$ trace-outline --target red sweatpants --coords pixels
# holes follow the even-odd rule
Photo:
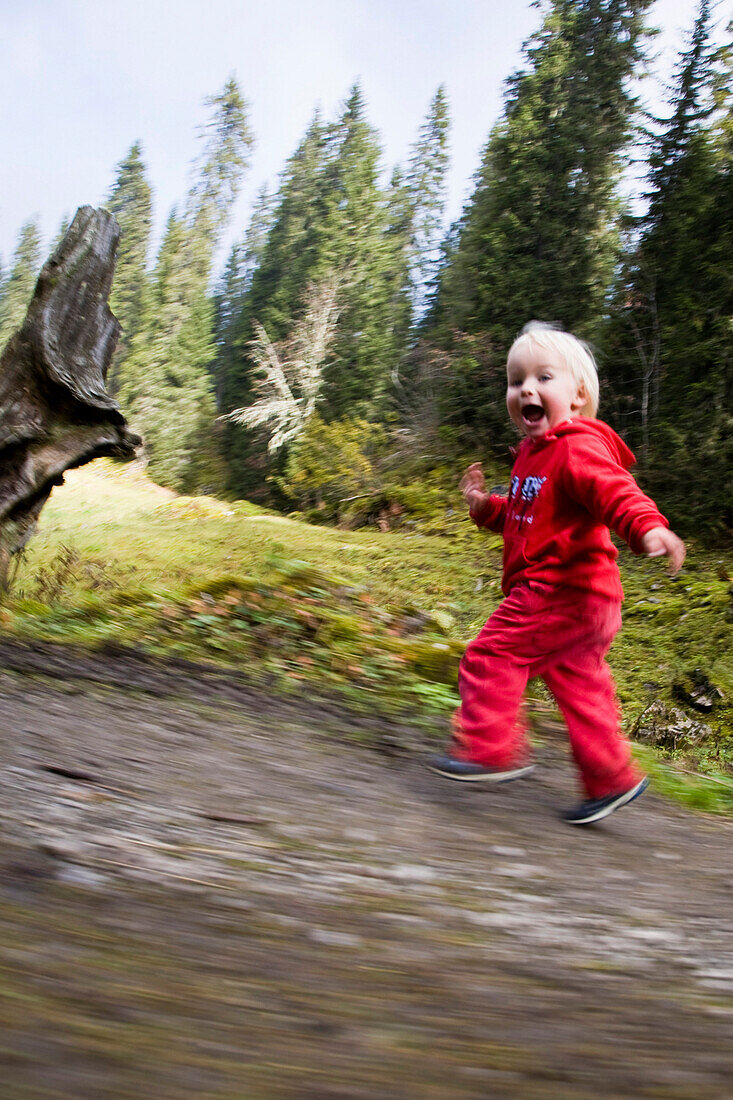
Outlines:
[[[559,596],[546,586],[517,585],[466,649],[459,671],[460,708],[456,715],[457,750],[462,758],[493,767],[506,767],[526,760],[529,752],[524,719],[520,711],[523,695],[529,679],[540,675],[555,698],[567,725],[572,750],[588,799],[600,798],[629,789],[641,778],[632,761],[629,744],[620,730],[620,715],[611,672],[604,658],[621,623],[620,605],[611,599],[581,592]]]

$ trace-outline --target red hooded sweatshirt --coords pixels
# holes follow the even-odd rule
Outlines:
[[[631,451],[609,425],[591,418],[578,417],[560,424],[536,440],[525,438],[518,448],[508,498],[486,494],[481,501],[476,497],[469,514],[476,524],[504,534],[504,563],[502,589],[506,595],[517,583],[538,582],[557,588],[582,589],[617,600],[624,599],[616,559],[618,554],[610,538],[609,528],[626,541],[634,553],[641,553],[641,537],[653,527],[669,525],[652,500],[641,491],[628,469],[636,462]]]

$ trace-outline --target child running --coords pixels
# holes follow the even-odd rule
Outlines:
[[[685,544],[674,534],[652,500],[642,492],[628,470],[635,460],[630,450],[609,426],[595,418],[599,391],[596,364],[586,343],[550,325],[532,321],[512,345],[507,362],[507,406],[510,417],[525,436],[517,451],[507,497],[487,493],[480,462],[470,466],[459,483],[475,524],[504,534],[502,589],[506,598],[466,650],[459,671],[460,706],[454,717],[453,741],[447,754],[430,758],[430,768],[448,779],[499,783],[526,775],[532,770],[521,704],[528,679],[540,676],[554,696],[564,717],[586,797],[562,817],[571,825],[593,824],[637,797],[649,783],[633,764],[629,744],[622,732],[614,685],[605,656],[621,624],[622,588],[609,528],[626,541],[634,553],[669,557],[671,574],[677,574],[685,558]]]

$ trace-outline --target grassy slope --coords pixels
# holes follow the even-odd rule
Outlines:
[[[409,531],[382,533],[371,529],[352,532],[313,526],[267,513],[244,502],[229,504],[206,498],[181,498],[162,490],[133,469],[101,462],[69,474],[65,485],[54,492],[0,618],[5,633],[91,645],[127,643],[157,655],[175,655],[240,667],[276,682],[278,690],[304,685],[345,692],[352,701],[387,712],[409,710],[411,715],[447,713],[454,702],[455,673],[463,642],[475,632],[499,600],[501,539],[474,531],[456,498],[453,510]],[[730,581],[722,557],[693,548],[682,576],[671,581],[660,564],[621,554],[626,594],[625,627],[611,654],[628,727],[655,698],[671,704],[673,681],[686,670],[702,668],[727,696],[706,720],[714,735],[698,747],[682,746],[672,755],[686,768],[712,776],[702,784],[662,763],[648,750],[640,750],[660,784],[710,809],[733,810],[733,740],[730,729],[733,672],[726,660],[730,627]]]

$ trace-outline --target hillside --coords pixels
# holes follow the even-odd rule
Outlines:
[[[462,648],[499,601],[501,539],[476,531],[465,516],[459,497],[448,494],[430,516],[385,533],[372,528],[353,531],[311,525],[242,503],[178,496],[153,484],[139,470],[102,461],[68,474],[66,484],[55,490],[0,614],[5,636],[98,648],[123,646],[157,658],[180,658],[238,670],[276,693],[335,694],[353,707],[387,715],[406,715],[431,738],[439,737],[455,700],[455,675]],[[681,577],[670,580],[660,564],[622,552],[621,565],[626,594],[625,626],[610,655],[629,731],[651,705],[659,714],[641,723],[645,765],[658,772],[658,786],[678,791],[706,809],[730,810],[733,805],[733,740],[731,736],[730,579],[724,558],[692,546]],[[535,714],[551,712],[549,701],[540,687],[532,690]]]

